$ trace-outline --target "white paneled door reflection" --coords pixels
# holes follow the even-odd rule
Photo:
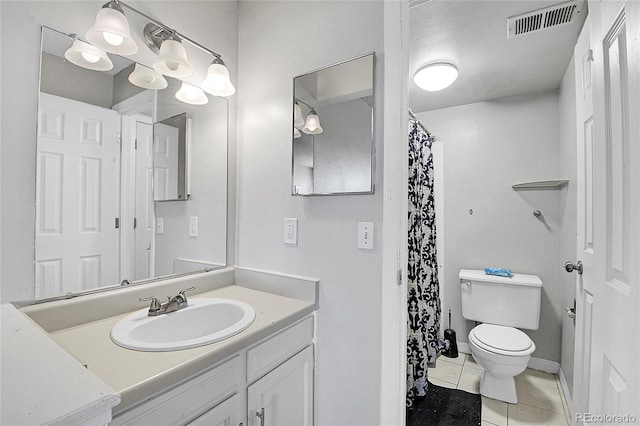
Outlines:
[[[41,92],[38,125],[36,187],[36,231],[35,235],[36,299],[113,284],[118,281],[118,241],[115,220],[118,215],[119,150],[117,142],[118,114],[114,111],[47,94]]]

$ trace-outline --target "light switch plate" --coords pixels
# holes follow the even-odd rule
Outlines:
[[[157,217],[156,220],[156,230],[157,234],[162,234],[164,233],[163,218],[161,217]]]
[[[374,222],[358,222],[358,248],[363,249],[374,250]]]
[[[198,235],[198,217],[196,216],[192,216],[190,217],[189,218],[189,237],[197,237]]]
[[[284,244],[297,245],[297,218],[284,218]]]

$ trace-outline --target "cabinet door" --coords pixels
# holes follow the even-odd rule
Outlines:
[[[204,414],[188,424],[190,426],[236,426],[240,424],[239,420],[240,414],[239,410],[240,406],[239,396],[236,394],[210,410],[204,413]]]
[[[248,422],[250,426],[312,426],[313,419],[313,345],[310,345],[256,382],[248,388]]]

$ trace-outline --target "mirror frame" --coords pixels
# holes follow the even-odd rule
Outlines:
[[[305,197],[343,195],[371,195],[375,193],[375,186],[376,140],[377,136],[376,127],[376,86],[377,78],[376,67],[377,63],[375,50],[366,53],[322,67],[306,73],[298,75],[293,77],[292,90],[292,107],[296,99],[296,79],[306,76],[360,59],[370,56],[372,57],[372,96],[371,127],[370,156],[370,189],[366,191],[323,192],[303,193],[296,193],[295,189],[296,185],[294,179],[294,169],[295,165],[294,146],[295,141],[293,120],[294,114],[293,108],[291,115],[292,119],[291,148],[291,179],[290,190],[292,196],[301,196]]]

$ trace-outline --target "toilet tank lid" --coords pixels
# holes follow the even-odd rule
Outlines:
[[[459,273],[459,279],[462,280],[489,282],[501,283],[526,286],[541,287],[542,283],[541,279],[536,275],[532,275],[515,273],[510,277],[495,276],[486,274],[484,270],[461,269]]]

